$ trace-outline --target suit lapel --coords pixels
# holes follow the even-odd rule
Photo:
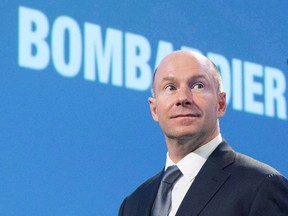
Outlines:
[[[235,154],[230,147],[223,141],[210,156],[205,163],[189,189],[177,212],[176,216],[191,216],[198,215],[207,204],[213,197],[217,192],[225,183],[231,174],[223,170],[227,166],[234,162]]]

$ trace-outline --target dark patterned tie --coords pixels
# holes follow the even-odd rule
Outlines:
[[[152,216],[168,216],[171,206],[171,193],[174,185],[179,178],[182,174],[178,167],[174,165],[167,168],[165,172],[159,187],[158,191],[153,207],[152,212]]]

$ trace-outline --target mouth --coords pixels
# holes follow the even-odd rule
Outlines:
[[[201,116],[198,114],[176,114],[178,115],[174,115],[170,117],[171,119],[180,118],[196,118]]]

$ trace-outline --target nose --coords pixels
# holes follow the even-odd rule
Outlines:
[[[177,101],[176,105],[179,106],[187,107],[191,105],[193,101],[192,95],[192,91],[191,93],[190,88],[187,88],[183,89],[179,89]]]

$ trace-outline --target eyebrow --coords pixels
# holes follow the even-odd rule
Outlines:
[[[160,82],[161,83],[167,81],[176,81],[176,78],[174,77],[165,77],[161,79]]]
[[[203,75],[197,75],[190,77],[189,80],[194,80],[203,79],[207,79],[207,76]],[[174,77],[164,77],[164,79],[163,77],[161,81],[160,79],[160,83],[167,81],[175,81],[178,79]]]

